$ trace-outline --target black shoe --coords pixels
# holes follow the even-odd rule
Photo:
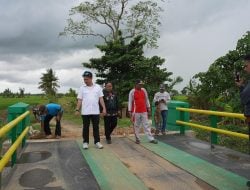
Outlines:
[[[138,144],[140,144],[140,140],[138,139],[136,139],[135,143]]]
[[[150,143],[157,144],[158,144],[158,141],[154,139],[155,140],[151,140]]]
[[[106,140],[107,144],[112,144],[112,143],[111,139],[108,139]]]

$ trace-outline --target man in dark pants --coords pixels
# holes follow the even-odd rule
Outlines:
[[[245,81],[240,79],[239,81],[236,81],[236,84],[239,86],[240,90],[240,97],[241,101],[244,106],[244,114],[246,118],[246,121],[248,125],[249,144],[249,146],[248,150],[250,155],[250,81],[245,82]],[[246,74],[250,75],[250,54],[249,54],[245,56],[244,61],[244,70],[248,73]],[[249,189],[250,189],[250,179],[246,184]]]
[[[235,83],[240,87],[240,97],[241,101],[244,106],[244,114],[246,118],[246,122],[248,123],[249,143],[249,155],[250,153],[250,81],[244,82],[246,81],[241,80]],[[248,54],[244,59],[245,64],[244,65],[244,69],[250,76],[250,54]]]
[[[39,119],[41,122],[41,127],[44,131],[47,139],[53,138],[50,128],[50,122],[53,117],[56,117],[56,121],[55,138],[59,139],[60,137],[61,139],[61,121],[60,123],[63,114],[63,110],[60,104],[51,103],[46,105],[40,105],[38,108],[38,113]]]
[[[117,125],[118,107],[118,99],[116,93],[113,92],[113,86],[111,82],[107,82],[109,83],[106,83],[105,88],[103,91],[104,97],[104,101],[107,113],[106,114],[104,117],[104,121],[105,133],[107,144],[111,144],[112,143],[111,139],[111,135],[114,129]]]
[[[106,110],[105,105],[103,99],[103,93],[101,87],[98,85],[93,83],[93,76],[91,72],[89,71],[85,71],[82,76],[83,76],[84,82],[85,84],[80,87],[79,92],[77,98],[78,100],[76,110],[76,114],[80,114],[78,113],[81,112],[83,122],[83,130],[82,134],[83,138],[83,149],[88,149],[89,139],[89,131],[90,121],[92,121],[93,129],[94,143],[96,147],[97,148],[102,150],[103,146],[100,142],[99,127],[99,120],[100,116],[99,101],[103,109],[103,115],[107,114],[106,113]],[[81,111],[80,110],[81,107]]]

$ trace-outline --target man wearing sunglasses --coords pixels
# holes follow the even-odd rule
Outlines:
[[[92,122],[93,128],[94,143],[98,149],[102,149],[103,145],[100,143],[99,126],[100,111],[99,102],[102,107],[102,112],[104,116],[106,113],[106,109],[103,98],[103,92],[100,86],[96,84],[93,83],[93,76],[91,72],[89,71],[85,71],[82,76],[85,84],[80,87],[79,92],[77,98],[78,100],[76,110],[76,114],[82,113],[81,114],[83,122],[83,129],[82,133],[83,139],[83,149],[88,149],[89,139],[89,131],[90,121]]]

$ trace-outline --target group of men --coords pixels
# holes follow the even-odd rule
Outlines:
[[[114,129],[117,125],[118,107],[118,99],[117,95],[113,90],[113,86],[111,82],[107,82],[103,91],[100,86],[94,83],[93,82],[93,74],[89,71],[84,71],[83,76],[84,84],[80,87],[79,92],[77,97],[78,101],[76,108],[76,113],[77,115],[81,114],[83,122],[83,148],[88,150],[89,140],[89,131],[90,121],[92,122],[93,128],[94,143],[98,149],[102,149],[103,145],[100,143],[99,126],[100,115],[104,116],[104,123],[105,133],[107,144],[111,144],[111,134]],[[151,128],[148,121],[148,115],[150,112],[150,105],[148,96],[147,91],[143,88],[143,82],[140,80],[136,80],[135,88],[131,90],[129,94],[128,109],[129,114],[131,120],[133,124],[135,136],[135,141],[138,145],[140,142],[139,132],[142,125],[144,127],[144,131],[148,138],[150,143],[158,144],[151,132]],[[158,95],[155,101],[158,101]]]
[[[106,82],[104,90],[98,85],[93,82],[93,74],[89,71],[85,71],[82,76],[85,83],[80,87],[77,99],[77,105],[75,111],[75,115],[81,115],[83,123],[82,138],[83,136],[83,148],[88,150],[89,140],[89,130],[90,122],[92,123],[93,129],[94,143],[97,148],[102,149],[103,145],[100,143],[99,126],[100,116],[103,116],[106,140],[107,144],[112,144],[111,135],[117,124],[117,119],[119,110],[117,94],[113,90],[113,84],[110,82]],[[128,111],[129,115],[134,128],[135,137],[135,141],[138,145],[140,142],[139,132],[142,125],[144,127],[144,131],[148,138],[150,143],[158,144],[151,132],[151,127],[148,120],[148,115],[150,112],[150,105],[148,95],[146,90],[143,86],[143,81],[138,79],[135,83],[135,87],[129,92]],[[61,126],[60,122],[63,112],[63,110],[60,105],[53,103],[39,106],[37,110],[42,129],[43,129],[47,138],[52,138],[49,122],[50,123],[51,118],[56,117],[56,127],[55,134],[56,138],[61,138]],[[161,127],[161,131],[164,135],[166,129],[167,107],[170,97],[163,86],[160,86],[160,92],[155,94],[154,101],[159,102],[162,106],[162,113],[163,123]]]
[[[107,82],[104,90],[98,85],[93,82],[93,74],[89,71],[85,71],[82,76],[85,83],[80,88],[77,98],[78,100],[76,108],[76,115],[81,115],[83,123],[82,138],[83,136],[83,148],[88,150],[89,140],[89,130],[90,122],[92,122],[93,130],[94,142],[97,148],[102,149],[103,145],[100,143],[99,126],[100,115],[104,116],[104,123],[106,140],[108,144],[112,144],[111,137],[111,133],[117,125],[118,107],[118,99],[116,94],[113,90],[113,86],[111,82]],[[144,131],[150,143],[158,144],[151,132],[151,128],[148,121],[148,115],[150,112],[150,104],[147,92],[145,88],[143,88],[143,81],[136,79],[135,86],[129,93],[128,110],[134,129],[135,137],[135,141],[138,145],[140,142],[139,132],[142,125],[144,127]],[[61,125],[60,121],[64,112],[60,105],[51,103],[45,106],[41,105],[38,109],[34,111],[34,114],[39,116],[39,120],[41,121],[41,125],[45,132],[46,138],[52,138],[51,131],[49,125],[50,120],[54,117],[56,117],[56,127],[55,134],[56,138],[61,138]],[[161,124],[156,123],[156,136],[161,132],[164,135],[166,131],[166,126],[168,109],[167,106],[170,100],[170,95],[165,90],[164,85],[160,85],[160,92],[157,92],[154,97],[154,102],[156,106],[156,116],[160,113],[161,117],[158,115],[158,120],[161,119]],[[250,134],[250,81],[245,81],[241,79],[235,83],[240,87],[240,96],[242,104],[245,106],[245,110],[244,114],[249,127],[249,136]],[[244,60],[244,70],[250,75],[250,55],[247,55]]]

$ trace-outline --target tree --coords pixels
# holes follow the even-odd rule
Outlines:
[[[235,83],[235,71],[240,72],[242,78],[245,78],[243,70],[243,64],[242,57],[249,53],[250,53],[250,32],[248,31],[242,38],[238,40],[237,45],[235,50],[229,51],[226,55],[219,58],[212,64],[210,66],[207,72],[200,72],[193,77],[198,81],[199,85],[198,84],[199,90],[197,96],[202,97],[203,101],[208,103],[210,103],[206,105],[214,105],[218,104],[218,100],[223,101],[231,106],[234,111],[240,111],[240,103],[238,97],[234,94],[238,94],[238,89]]]
[[[47,69],[47,72],[42,74],[41,81],[39,83],[39,87],[37,88],[41,89],[49,98],[50,96],[54,97],[56,96],[57,88],[61,86],[58,85],[58,79],[55,75],[55,74],[52,69]]]
[[[160,68],[165,60],[157,56],[154,56],[150,58],[143,57],[143,48],[147,42],[140,36],[136,36],[130,43],[126,45],[121,37],[119,40],[109,42],[105,45],[100,45],[96,47],[105,54],[100,58],[92,58],[89,63],[83,63],[84,66],[88,68],[95,69],[97,73],[96,74],[97,78],[97,83],[102,84],[108,81],[113,82],[115,86],[116,91],[119,92],[120,100],[123,101],[127,101],[130,89],[134,87],[134,83],[137,78],[144,80],[146,86],[150,96],[152,98],[153,94],[158,90],[160,84],[166,81],[170,82],[173,80],[169,78],[172,74],[171,72],[167,72],[167,69],[163,68],[163,69]]]
[[[69,90],[65,95],[65,96],[70,97],[76,97],[77,95],[76,91],[74,89],[70,88]]]
[[[2,96],[6,98],[13,97],[14,97],[14,93],[12,92],[10,92],[12,91],[8,88],[4,90],[2,94]]]
[[[157,40],[160,36],[159,33],[158,28],[161,24],[160,19],[159,21],[160,14],[163,10],[159,4],[160,0],[143,0],[139,1],[119,0],[97,0],[93,1],[86,1],[75,7],[71,8],[70,13],[70,17],[68,20],[68,24],[60,35],[68,35],[85,37],[93,36],[102,38],[106,43],[113,40],[116,41],[120,36],[122,32],[123,36],[123,39],[128,40],[133,38],[138,35],[142,35],[145,40],[146,40],[148,47],[157,47]],[[160,1],[164,3],[164,0]],[[78,19],[81,18],[82,20]]]
[[[25,88],[23,88],[19,87],[19,95],[17,95],[21,98],[24,97]]]

